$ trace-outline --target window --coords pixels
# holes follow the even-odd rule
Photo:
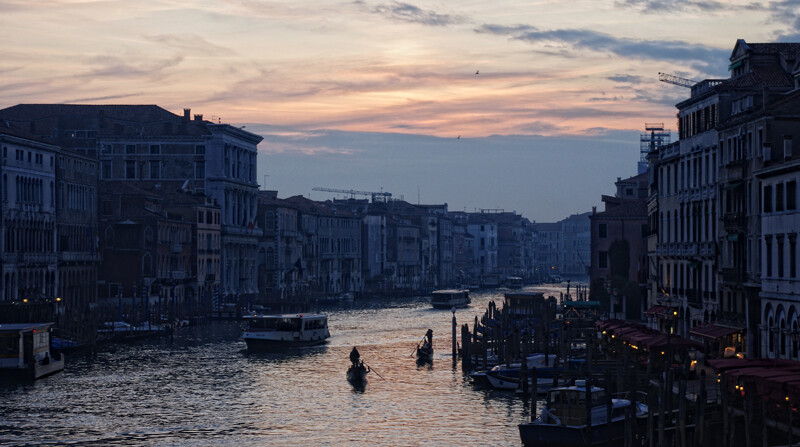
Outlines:
[[[797,278],[797,267],[796,260],[797,256],[796,247],[796,234],[789,235],[789,278]]]
[[[103,179],[111,179],[112,168],[111,167],[111,161],[106,160],[102,162],[102,170],[101,175]]]
[[[161,178],[160,169],[160,161],[156,160],[152,160],[151,162],[150,160],[150,178],[153,179],[159,179]]]
[[[136,177],[136,165],[135,161],[131,160],[126,160],[125,163],[125,178],[128,179],[135,179]]]
[[[769,185],[765,185],[763,191],[763,199],[762,197],[763,205],[763,212],[767,213],[772,211],[772,187]]]
[[[195,148],[195,154],[198,155],[204,155],[205,153],[205,145],[196,145]]]
[[[765,236],[765,256],[766,266],[765,273],[766,277],[772,277],[772,236]]]
[[[784,135],[783,140],[784,159],[785,158],[790,158],[792,155],[792,136],[790,135]]]
[[[199,161],[195,163],[195,178],[198,179],[204,179],[205,177],[205,170],[204,163],[203,161]]]
[[[150,154],[159,154],[161,153],[160,149],[160,145],[150,145]]]
[[[599,257],[598,264],[598,268],[603,269],[607,269],[608,267],[608,252],[606,251],[599,251],[598,253]]]
[[[783,211],[784,207],[784,183],[780,183],[775,186],[775,211]]]
[[[784,277],[784,238],[781,234],[776,238],[777,254],[777,274],[776,272],[777,277],[782,278]]]
[[[607,224],[603,223],[600,223],[598,229],[598,237],[602,239],[608,238],[607,237]]]
[[[131,144],[125,146],[125,153],[130,155],[131,154],[135,154],[136,152],[136,146]]]

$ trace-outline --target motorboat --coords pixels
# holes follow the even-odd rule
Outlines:
[[[54,323],[14,323],[10,324],[2,323],[0,327],[0,375],[17,379],[28,380],[35,380],[64,370],[64,355],[56,351],[51,352],[51,328]]]
[[[247,345],[248,350],[253,351],[272,350],[290,347],[312,346],[325,343],[330,338],[330,334],[327,321],[327,314],[277,314],[265,315],[257,314],[247,316],[242,319],[248,324],[242,336]]]
[[[450,289],[446,290],[436,290],[431,293],[431,304],[434,308],[441,309],[463,308],[468,306],[471,302],[468,291],[463,289]]]
[[[576,380],[574,385],[570,386],[555,387],[548,391],[545,408],[535,420],[518,426],[522,443],[527,447],[562,446],[586,446],[607,445],[611,440],[611,445],[620,445],[625,433],[626,414],[630,411],[635,421],[646,417],[648,410],[643,397],[633,402],[628,399],[619,399],[608,396],[603,388],[593,386],[587,389],[586,380]],[[589,412],[587,419],[587,407]]]

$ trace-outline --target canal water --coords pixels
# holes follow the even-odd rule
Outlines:
[[[30,384],[0,384],[0,445],[161,445],[184,446],[229,445],[378,446],[455,445],[520,446],[517,424],[531,419],[521,398],[513,392],[477,389],[451,360],[451,311],[432,309],[426,296],[392,300],[358,301],[347,307],[322,308],[328,315],[332,337],[327,345],[271,355],[247,353],[239,322],[222,322],[177,330],[173,337],[100,347],[95,353],[70,357],[63,372]],[[345,379],[351,347],[357,346],[364,361],[374,370],[364,391],[355,391]],[[491,299],[501,304],[504,290],[471,292],[472,306],[455,312],[459,327],[483,313]],[[413,351],[429,327],[434,331],[435,358],[432,366],[416,367]],[[558,295],[559,286],[545,288],[547,295]]]

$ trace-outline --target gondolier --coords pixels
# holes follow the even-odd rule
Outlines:
[[[350,360],[353,366],[358,366],[360,358],[360,354],[356,347],[354,346],[350,354]]]

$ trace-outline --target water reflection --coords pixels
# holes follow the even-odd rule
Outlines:
[[[519,445],[517,424],[531,416],[517,393],[477,389],[451,362],[452,312],[433,310],[424,296],[388,301],[355,302],[350,308],[327,309],[332,336],[328,344],[287,352],[247,353],[238,322],[224,322],[176,331],[175,337],[102,347],[92,355],[68,357],[65,372],[31,384],[0,385],[0,445],[72,444],[77,445],[341,445]],[[364,390],[354,390],[345,379],[351,347],[358,346],[362,359],[374,369]],[[472,293],[472,306],[455,312],[460,325],[483,313],[489,300],[502,301],[502,291]],[[429,327],[434,333],[434,363],[417,367],[414,354],[416,344]]]

